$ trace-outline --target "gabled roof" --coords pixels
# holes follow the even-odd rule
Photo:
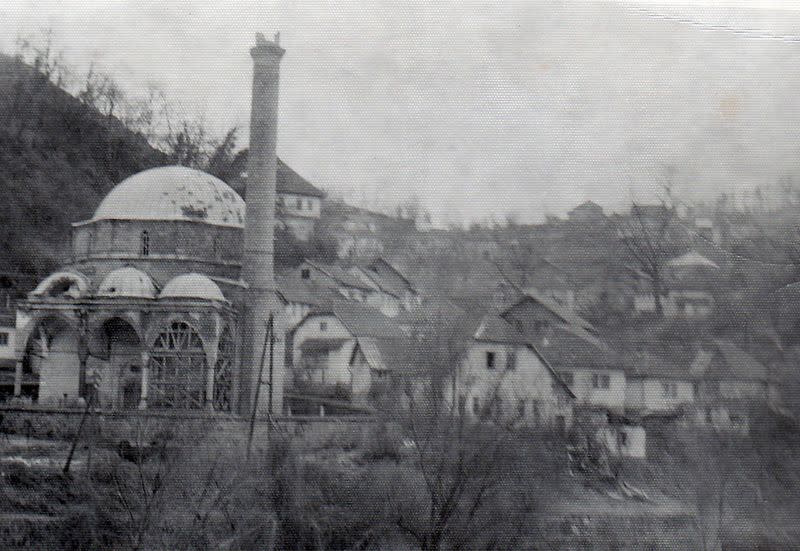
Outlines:
[[[319,305],[325,302],[330,296],[330,290],[301,279],[294,274],[275,274],[276,292],[287,302],[304,304],[312,306]]]
[[[278,193],[283,193],[310,196],[322,198],[326,196],[325,192],[317,188],[297,173],[278,157],[277,162],[276,188]]]
[[[623,369],[621,358],[614,352],[597,339],[590,340],[574,333],[567,328],[559,327],[550,327],[536,344],[539,351],[550,363],[556,370],[571,369]]]
[[[474,339],[480,341],[521,345],[526,345],[530,343],[524,336],[506,321],[497,315],[488,314],[482,317],[473,335]]]
[[[541,294],[537,291],[533,289],[528,289],[515,300],[512,305],[504,309],[503,314],[504,316],[512,309],[528,301],[536,303],[552,314],[566,324],[593,333],[596,331],[595,327],[589,322],[577,314],[563,307],[551,299]]]
[[[356,302],[335,299],[331,299],[327,305],[321,306],[311,311],[297,327],[302,325],[308,318],[326,315],[336,317],[355,338],[371,337],[382,338],[405,338],[406,335],[395,321],[376,310]]]
[[[305,259],[303,263],[317,270],[331,278],[341,285],[367,291],[372,290],[372,287],[363,281],[358,277],[343,267],[333,264],[321,264]]]
[[[326,193],[313,185],[301,176],[279,158],[278,157],[276,171],[276,189],[277,193],[300,195],[314,197],[324,198]],[[240,175],[232,180],[236,185],[237,188],[246,190],[247,174],[244,168],[247,163],[248,150],[244,150],[236,157],[235,161],[243,170]]]
[[[769,374],[767,368],[755,358],[729,341],[719,340],[714,340],[713,343],[718,353],[712,360],[707,370],[703,374],[704,378],[719,379],[750,380],[764,381],[768,379]]]
[[[358,339],[353,355],[360,351],[372,369],[380,371],[387,371],[407,373],[415,373],[425,370],[419,359],[419,355],[415,353],[416,349],[415,343],[409,339],[401,338],[384,338],[364,337]]]
[[[674,267],[706,267],[716,269],[720,268],[717,264],[711,260],[694,251],[690,251],[679,256],[670,259],[666,262],[667,266]]]
[[[391,295],[399,297],[408,292],[415,292],[410,282],[392,265],[387,261],[382,258],[377,258],[364,267],[360,268],[381,290]]]
[[[694,380],[699,377],[695,372],[683,364],[668,360],[666,357],[649,352],[630,353],[626,358],[625,365],[628,377],[635,378],[673,379],[686,380]]]

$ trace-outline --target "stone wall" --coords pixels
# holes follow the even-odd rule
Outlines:
[[[90,276],[96,281],[112,270],[127,264],[132,264],[151,275],[160,286],[179,273],[197,272],[219,277],[234,279],[239,277],[242,253],[242,228],[218,226],[188,221],[102,220],[73,227],[73,260],[75,267]],[[142,234],[147,231],[148,250],[146,255],[142,253]]]

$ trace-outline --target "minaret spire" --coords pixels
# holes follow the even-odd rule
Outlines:
[[[260,32],[256,36],[256,44],[250,51],[253,63],[252,97],[246,197],[246,213],[242,278],[248,285],[243,312],[240,390],[240,410],[245,413],[251,410],[256,388],[262,349],[265,343],[266,323],[271,313],[275,315],[277,339],[283,339],[279,302],[275,290],[273,250],[277,159],[276,155],[280,62],[285,50],[278,45],[278,33],[274,42],[268,41]],[[275,346],[273,388],[262,387],[259,400],[265,408],[271,392],[274,414],[282,411],[283,377],[283,346]]]

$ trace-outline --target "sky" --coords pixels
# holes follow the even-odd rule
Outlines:
[[[281,66],[279,155],[298,172],[327,191],[368,207],[383,208],[416,194],[440,222],[499,219],[512,212],[522,221],[537,221],[547,214],[562,215],[583,200],[592,200],[613,211],[623,208],[630,200],[651,201],[669,167],[674,167],[676,187],[690,201],[709,200],[719,193],[743,191],[793,175],[800,183],[800,108],[797,91],[800,80],[800,12],[797,1],[695,0],[672,5],[650,0],[616,2],[533,0],[445,2],[415,1],[251,1],[56,0],[12,1],[0,4],[0,49],[12,51],[15,37],[50,27],[69,61],[81,70],[93,61],[133,91],[153,82],[218,135],[234,125],[240,128],[240,146],[246,146],[251,68],[248,52],[256,32],[281,32],[281,44],[287,51]]]

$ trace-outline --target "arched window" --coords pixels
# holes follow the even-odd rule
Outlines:
[[[141,256],[149,256],[150,250],[150,239],[149,234],[147,230],[142,230],[140,238],[140,252]]]
[[[188,324],[181,322],[174,322],[157,337],[150,351],[150,379],[149,390],[151,407],[178,409],[199,409],[204,406],[206,358],[200,337]]]
[[[235,352],[234,343],[229,330],[227,328],[220,338],[218,350],[217,360],[214,371],[214,388],[213,405],[215,410],[230,412],[232,408],[233,380],[233,365]]]

